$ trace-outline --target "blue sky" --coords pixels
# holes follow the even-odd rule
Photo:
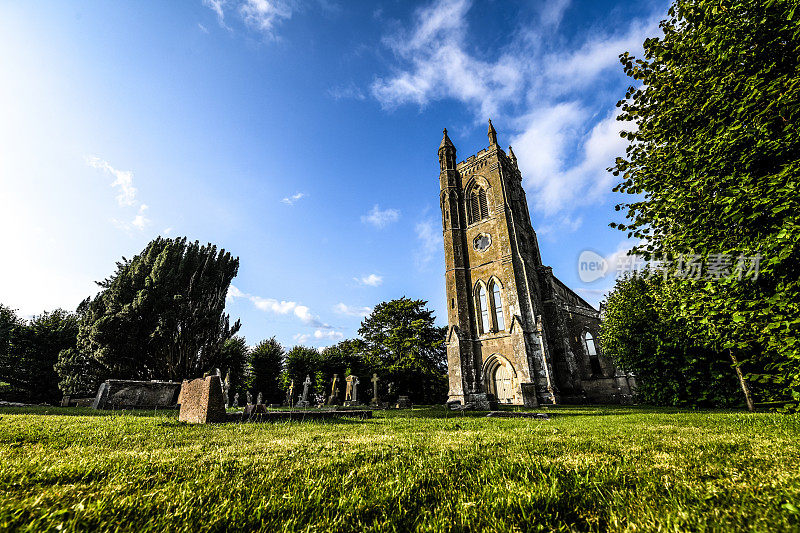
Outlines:
[[[240,258],[240,271],[229,294],[228,312],[243,322],[242,332],[250,345],[274,335],[287,346],[299,343],[321,347],[355,335],[363,315],[381,301],[404,296],[426,299],[444,325],[444,266],[438,198],[437,147],[446,126],[462,160],[488,145],[486,119],[492,118],[502,146],[515,146],[544,260],[560,278],[595,305],[612,282],[610,276],[587,285],[578,281],[577,256],[588,248],[614,260],[632,244],[607,224],[620,216],[614,212],[613,177],[604,170],[625,150],[614,108],[629,84],[616,58],[623,50],[638,53],[645,37],[656,36],[668,4],[663,1],[470,1],[199,0],[179,2],[5,2],[0,5],[0,219],[3,255],[0,265],[0,301],[27,316],[57,307],[71,309],[98,289],[93,283],[111,273],[118,258],[137,254],[155,235],[183,236],[220,245]]]

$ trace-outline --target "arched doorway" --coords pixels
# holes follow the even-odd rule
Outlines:
[[[510,362],[505,358],[499,354],[492,354],[484,363],[482,371],[485,386],[485,390],[495,396],[499,403],[514,404],[517,400],[517,392],[516,373]]]
[[[494,388],[497,400],[502,403],[509,403],[514,399],[513,380],[511,374],[505,365],[498,365],[495,371],[493,378]]]

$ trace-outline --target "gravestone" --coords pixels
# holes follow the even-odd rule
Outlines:
[[[253,404],[252,396],[249,390],[246,393],[246,397],[247,403],[248,405]]]
[[[235,393],[233,398],[232,407],[238,407],[238,405],[239,393]]]
[[[180,397],[181,405],[179,415],[179,421],[191,423],[202,423],[225,422],[227,417],[224,401],[222,384],[219,375],[211,375],[207,377],[190,380],[184,380],[181,386]]]
[[[293,396],[294,388],[294,381],[290,380],[289,388],[288,389],[286,399],[286,405],[291,407],[292,405]]]
[[[310,376],[307,376],[303,384],[303,391],[299,401],[296,406],[299,407],[310,407],[310,403],[308,398],[309,394],[309,388],[311,384]]]
[[[61,402],[61,406],[64,407],[69,407],[70,405],[71,400],[71,396],[69,395],[64,395]]]
[[[327,404],[330,405],[339,405],[339,400],[338,396],[339,392],[338,383],[338,374],[334,374],[332,379],[331,394],[328,399]]]
[[[230,387],[230,370],[228,372],[223,383],[224,401],[226,409],[229,407],[229,401],[230,395],[229,397]]]
[[[371,405],[379,405],[378,387],[378,383],[379,379],[376,373],[374,373],[371,381],[373,384],[373,397],[371,401]]]
[[[399,409],[411,409],[413,405],[408,396],[404,396],[402,395],[398,397],[398,400],[396,404],[396,408]]]
[[[263,396],[261,392],[259,392],[257,396],[256,403],[258,405],[264,404],[263,403]]]
[[[266,405],[260,404],[250,404],[245,407],[243,411],[243,416],[248,417],[252,415],[259,414],[263,414],[267,413],[267,409]]]
[[[357,387],[359,382],[357,377],[353,375],[349,375],[346,379],[347,386],[346,384],[345,400],[344,405],[347,406],[351,406],[358,405],[357,391],[358,391]]]
[[[498,409],[498,403],[494,394],[488,393],[474,393],[469,395],[469,400],[466,407],[469,408],[480,411],[492,411]]]
[[[92,405],[93,409],[141,409],[170,408],[177,406],[179,391],[182,384],[174,382],[121,380],[108,380],[101,384]]]

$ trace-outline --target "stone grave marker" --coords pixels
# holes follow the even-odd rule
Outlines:
[[[371,381],[373,384],[373,397],[371,401],[371,405],[379,405],[378,385],[379,379],[376,373],[373,374]]]
[[[409,397],[407,396],[402,395],[398,397],[398,400],[396,404],[396,408],[401,409],[411,409],[412,407],[412,402],[411,402]]]
[[[310,403],[308,398],[309,394],[309,388],[311,384],[310,376],[307,376],[303,384],[303,391],[300,399],[297,404],[297,407],[309,407]]]
[[[204,378],[183,381],[180,394],[181,405],[179,416],[179,421],[191,423],[202,423],[225,422],[227,416],[225,407],[221,380],[218,375],[211,375]]]

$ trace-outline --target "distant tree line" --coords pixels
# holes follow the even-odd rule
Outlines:
[[[297,391],[308,374],[314,381],[312,392],[321,396],[332,374],[357,374],[363,379],[363,391],[372,372],[380,372],[383,385],[394,383],[396,391],[410,395],[416,402],[443,402],[446,394],[444,328],[435,327],[433,313],[424,308],[426,302],[403,298],[380,304],[360,328],[361,339],[343,341],[322,351],[298,345],[287,352],[275,338],[264,340],[251,349],[239,334],[239,320],[232,324],[224,309],[229,287],[238,270],[238,259],[214,245],[158,237],[131,260],[123,257],[110,277],[98,283],[102,290],[93,298],[84,299],[75,312],[56,310],[24,320],[13,310],[0,304],[0,394],[5,399],[32,402],[58,402],[62,394],[91,397],[105,379],[172,380],[192,379],[218,368],[229,385],[231,400],[239,392],[242,402],[248,392],[270,403],[283,401],[289,383],[293,380]]]
[[[727,405],[734,403],[774,402],[792,410],[800,404],[800,197],[797,193],[800,163],[800,10],[792,0],[675,0],[662,24],[663,37],[645,40],[643,58],[622,54],[623,69],[635,82],[621,102],[619,119],[636,125],[623,134],[630,142],[625,157],[618,158],[612,172],[622,180],[614,190],[631,195],[632,201],[616,206],[626,214],[626,223],[612,224],[640,242],[632,252],[664,263],[663,275],[646,277],[634,275],[620,281],[607,300],[602,337],[604,351],[637,375],[640,394],[646,402],[674,405]],[[716,275],[686,275],[686,261],[715,266]],[[741,258],[748,258],[745,275],[741,276]],[[757,272],[751,272],[754,257],[758,262]]]

